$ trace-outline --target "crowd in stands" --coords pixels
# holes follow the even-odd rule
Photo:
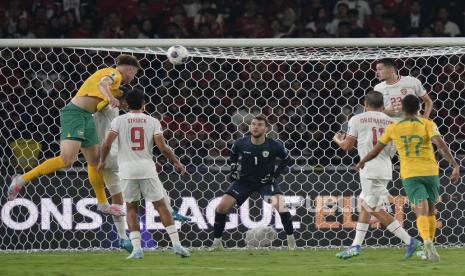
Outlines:
[[[188,159],[186,163],[201,165],[207,157],[228,156],[231,142],[246,132],[249,117],[261,113],[267,116],[272,126],[270,135],[284,142],[300,165],[338,165],[336,148],[331,142],[331,138],[358,108],[365,91],[377,83],[373,61],[260,61],[242,60],[237,62],[198,58],[186,64],[184,70],[174,70],[164,56],[138,54],[143,70],[138,76],[137,82],[151,98],[147,111],[160,117],[165,130],[165,135],[176,153]],[[84,38],[88,37],[117,38],[266,37],[385,37],[408,36],[458,36],[464,33],[464,5],[462,1],[332,0],[287,1],[283,0],[257,1],[219,1],[95,0],[24,0],[0,1],[0,36],[20,38]],[[113,66],[117,53],[105,52],[98,54],[89,50],[51,49],[0,50],[0,103],[1,145],[7,145],[20,139],[40,141],[43,157],[53,157],[59,150],[59,110],[68,102],[84,79],[92,72],[104,66]],[[420,78],[434,102],[433,117],[453,149],[465,155],[465,102],[460,95],[465,87],[464,56],[451,55],[400,59],[400,75],[410,75]],[[343,164],[353,164],[354,152],[342,159]],[[12,156],[7,147],[0,147],[2,156]]]
[[[9,38],[236,38],[331,37],[422,37],[463,36],[465,24],[465,2],[456,0],[451,1],[417,0],[227,0],[214,1],[210,0],[9,0],[0,1],[0,37]]]

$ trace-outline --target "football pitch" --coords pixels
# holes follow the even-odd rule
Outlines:
[[[126,260],[127,253],[119,251],[67,253],[56,252],[46,253],[0,253],[0,275],[55,275],[59,276],[78,275],[122,275],[127,276],[158,275],[269,275],[394,275],[465,275],[465,249],[450,248],[444,249],[440,248],[441,262],[435,263],[421,260],[415,256],[409,261],[403,260],[403,249],[365,249],[360,256],[349,260],[340,260],[334,257],[338,250],[329,249],[288,251],[284,250],[275,250],[269,251],[261,250],[241,251],[237,250],[217,252],[193,251],[191,257],[182,259],[167,251],[158,251],[146,252],[144,260]]]

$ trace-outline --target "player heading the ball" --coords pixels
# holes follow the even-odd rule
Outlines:
[[[105,192],[104,180],[102,174],[97,172],[97,166],[99,159],[99,141],[94,121],[92,114],[100,110],[109,104],[113,107],[118,107],[120,103],[117,98],[122,95],[120,88],[121,83],[130,84],[133,80],[140,66],[138,59],[131,55],[122,54],[117,57],[115,68],[104,68],[97,71],[85,80],[69,104],[60,110],[61,131],[60,151],[60,155],[45,161],[30,171],[22,175],[17,175],[13,177],[11,185],[9,186],[8,195],[9,200],[15,199],[22,188],[24,186],[40,176],[50,174],[64,168],[69,167],[76,161],[80,150],[87,161],[89,182],[90,182],[96,195],[98,203],[98,210],[104,213],[119,216],[125,215],[124,210],[116,204],[109,205]]]

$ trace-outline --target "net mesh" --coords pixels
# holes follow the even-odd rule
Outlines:
[[[10,175],[27,170],[59,152],[59,110],[67,104],[84,80],[97,69],[114,65],[115,57],[122,52],[135,54],[140,60],[142,68],[138,74],[135,86],[144,90],[151,98],[145,110],[162,121],[168,143],[186,166],[189,173],[185,178],[178,176],[164,158],[155,152],[160,177],[179,212],[192,217],[193,223],[177,224],[183,244],[189,247],[203,247],[211,245],[215,207],[229,183],[226,177],[229,169],[226,163],[232,141],[246,134],[251,116],[261,113],[267,116],[272,126],[269,136],[281,140],[292,155],[292,164],[280,183],[294,217],[297,245],[309,247],[350,245],[357,216],[358,176],[352,166],[357,159],[355,150],[345,154],[331,142],[334,133],[341,130],[352,115],[363,110],[361,100],[365,92],[377,83],[374,69],[375,59],[388,56],[398,58],[401,75],[411,75],[420,79],[435,103],[432,117],[459,160],[465,153],[465,100],[461,94],[464,89],[464,47],[308,48],[211,48],[189,48],[192,57],[185,65],[173,66],[166,60],[164,48],[0,48],[1,177],[2,181],[0,239],[0,250],[109,248],[116,245],[117,236],[110,217],[101,216],[97,211],[82,157],[71,169],[46,176],[32,182],[15,202],[7,202],[6,193]],[[278,230],[278,237],[271,245],[278,247],[286,244],[286,237],[277,213],[259,197],[255,195],[239,208],[233,210],[226,225],[224,239],[227,247],[245,247],[245,234],[248,229],[271,224]],[[437,242],[443,245],[463,245],[465,241],[465,186],[451,184],[441,171],[441,201],[438,205],[438,230]],[[168,246],[167,236],[153,207],[143,202],[140,212],[143,246],[149,248]],[[395,180],[388,186],[392,197],[389,209],[412,235],[416,235],[413,212],[408,205],[396,169]],[[376,246],[400,245],[400,241],[374,223],[365,243]],[[448,165],[441,160],[442,169]]]

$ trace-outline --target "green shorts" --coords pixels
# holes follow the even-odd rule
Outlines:
[[[412,205],[418,204],[423,200],[427,200],[429,204],[433,204],[437,202],[439,197],[439,176],[417,176],[419,177],[414,177],[403,179],[402,180],[403,185],[409,200]]]
[[[70,103],[60,110],[61,131],[60,140],[77,140],[82,142],[81,146],[84,148],[99,144],[99,141],[94,120],[92,113],[78,107],[72,103]]]

